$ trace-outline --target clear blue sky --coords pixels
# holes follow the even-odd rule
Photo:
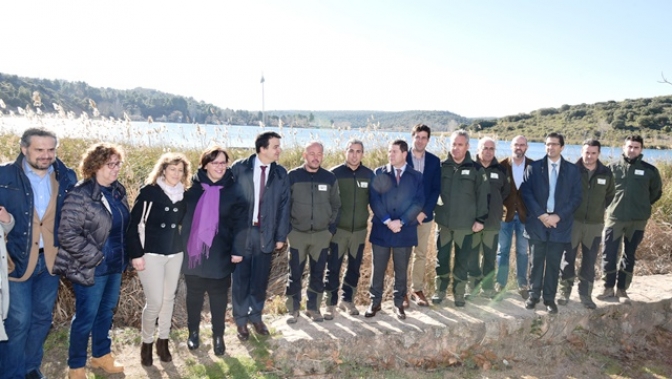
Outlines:
[[[265,109],[324,110],[447,110],[467,117],[502,116],[548,107],[672,94],[672,86],[658,83],[662,71],[672,81],[672,1],[375,1],[257,0],[235,1],[161,1],[145,0],[104,2],[72,0],[64,2],[38,0],[5,2],[0,19],[0,72],[30,77],[84,81],[93,86],[121,89],[143,87],[186,96],[232,109],[261,110],[262,104],[260,77],[265,76]]]

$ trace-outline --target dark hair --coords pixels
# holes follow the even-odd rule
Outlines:
[[[418,124],[414,126],[412,130],[412,136],[420,132],[427,132],[428,136],[428,140],[431,136],[431,129],[426,125],[422,124]]]
[[[557,132],[550,132],[546,137],[546,139],[550,138],[554,138],[558,139],[561,147],[564,147],[565,142],[564,140],[564,136],[561,134]]]
[[[200,163],[200,168],[205,168],[205,166],[215,160],[219,154],[223,153],[226,159],[227,164],[229,161],[229,156],[222,146],[212,146],[207,149],[202,153],[199,161]]]
[[[31,142],[31,138],[35,136],[36,137],[49,137],[53,138],[56,142],[56,147],[58,147],[58,139],[55,133],[51,130],[44,128],[41,127],[37,128],[30,128],[25,130],[20,140],[20,147],[29,147]]]
[[[602,151],[601,150],[601,143],[596,139],[589,139],[591,138],[587,139],[583,142],[583,145],[595,147],[598,147],[598,152]]]
[[[79,168],[81,176],[85,179],[90,179],[95,177],[98,170],[104,166],[110,159],[114,155],[118,156],[119,160],[123,162],[124,156],[123,149],[119,145],[103,142],[97,143],[89,147],[82,156]]]
[[[269,131],[258,134],[255,140],[255,145],[256,153],[260,153],[260,151],[262,147],[267,149],[269,147],[270,139],[275,138],[279,139],[283,138],[277,133],[272,131]]]
[[[401,152],[407,152],[408,150],[408,146],[407,142],[401,139],[397,139],[393,141],[392,142],[390,145],[396,145],[400,147]]]
[[[637,134],[632,134],[634,135],[629,135],[625,138],[625,142],[630,141],[634,142],[638,142],[640,143],[642,148],[644,148],[644,144],[642,136]]]

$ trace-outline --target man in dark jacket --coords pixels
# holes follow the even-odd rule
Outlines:
[[[474,250],[470,256],[468,288],[465,295],[478,294],[478,288],[480,284],[483,296],[490,298],[494,297],[494,281],[497,246],[499,237],[500,225],[503,213],[503,200],[510,194],[510,179],[504,167],[500,165],[495,157],[496,145],[495,140],[489,137],[484,137],[479,140],[478,146],[477,163],[481,164],[485,171],[490,188],[488,217],[485,221],[483,230],[474,234],[473,241]],[[482,259],[479,251],[483,250]]]
[[[441,166],[441,190],[440,199],[435,210],[437,229],[437,260],[435,285],[436,291],[432,298],[433,304],[440,304],[444,299],[450,282],[451,270],[451,252],[455,247],[454,265],[452,269],[454,302],[457,307],[465,306],[465,295],[468,272],[469,257],[473,252],[472,242],[474,234],[483,230],[485,221],[488,217],[488,199],[490,192],[489,184],[483,167],[471,159],[469,152],[469,134],[464,130],[457,130],[451,134],[451,150],[448,156]]]
[[[426,267],[427,248],[434,217],[434,209],[437,203],[441,187],[440,176],[440,159],[425,149],[431,137],[431,129],[425,124],[416,124],[412,131],[413,146],[407,157],[407,164],[423,175],[423,181],[425,200],[422,210],[418,216],[418,244],[413,248],[412,285],[411,299],[419,306],[428,306],[428,302],[423,292]],[[406,297],[404,306],[408,307],[408,297]]]
[[[370,202],[373,213],[372,226],[369,240],[372,244],[373,271],[371,280],[370,293],[372,301],[364,317],[374,317],[381,308],[385,274],[391,254],[393,259],[395,280],[394,285],[394,300],[395,312],[398,319],[406,319],[403,303],[407,289],[407,278],[408,264],[412,247],[417,245],[417,235],[418,215],[422,210],[424,203],[424,191],[422,179],[422,174],[408,166],[406,162],[408,151],[408,144],[402,140],[396,140],[389,144],[388,153],[389,164],[375,169],[373,182],[370,188]]]
[[[346,252],[348,256],[348,261],[342,284],[343,293],[339,308],[351,315],[358,315],[359,313],[353,302],[353,297],[356,292],[360,276],[360,268],[366,239],[369,213],[369,185],[372,179],[373,171],[361,163],[364,152],[363,141],[353,139],[348,142],[345,154],[345,163],[331,169],[338,181],[341,204],[340,216],[336,232],[331,241],[325,278],[325,291],[327,295],[327,309],[324,315],[325,320],[333,318],[335,307],[338,301],[338,291],[341,286],[340,281],[341,266]]]
[[[497,256],[497,277],[495,286],[496,292],[506,289],[509,273],[510,253],[512,241],[515,233],[516,275],[518,292],[525,301],[528,297],[528,240],[524,236],[527,211],[520,192],[520,187],[523,181],[525,168],[534,161],[525,156],[528,147],[527,140],[522,134],[512,138],[511,145],[512,155],[502,160],[501,164],[506,170],[510,180],[510,195],[504,199],[505,215],[500,225],[499,242]]]
[[[636,259],[635,255],[638,245],[642,241],[645,228],[651,213],[652,205],[662,197],[662,183],[660,175],[656,167],[642,160],[643,138],[637,134],[626,137],[623,149],[623,154],[620,160],[610,165],[614,176],[616,193],[613,200],[607,209],[607,219],[604,231],[602,263],[604,284],[603,293],[597,297],[603,300],[615,297],[628,299],[627,290],[631,283]],[[625,237],[623,253],[619,255],[623,236]],[[613,293],[615,284],[618,290]]]
[[[579,275],[579,293],[581,302],[587,309],[595,309],[596,305],[591,297],[595,273],[595,263],[604,225],[604,215],[606,207],[610,204],[614,197],[615,189],[613,175],[610,169],[602,164],[599,159],[601,146],[600,142],[594,139],[588,139],[583,143],[581,156],[576,164],[580,171],[582,184],[582,202],[574,214],[574,221],[572,229],[572,248],[565,251],[561,265],[562,270],[561,274],[560,293],[557,304],[566,305],[569,299],[576,274],[575,269],[575,261],[580,246],[582,250],[582,256]]]
[[[16,224],[7,237],[10,306],[5,324],[8,340],[0,343],[0,378],[43,378],[40,368],[43,355],[43,344],[51,327],[52,313],[58,290],[59,277],[51,274],[59,245],[58,234],[62,206],[66,193],[77,183],[76,174],[55,156],[58,143],[57,136],[51,131],[39,128],[29,128],[23,134],[20,141],[21,152],[15,162],[0,166],[0,205],[15,217]]]
[[[280,135],[270,131],[259,134],[255,141],[256,154],[236,161],[230,169],[246,198],[249,206],[246,224],[248,228],[246,244],[242,261],[238,263],[232,277],[232,303],[238,338],[244,341],[249,339],[248,323],[252,323],[257,334],[269,336],[269,330],[262,320],[262,316],[272,261],[272,252],[280,250],[286,242],[290,227],[289,220],[289,181],[286,169],[277,163],[281,152]]]
[[[528,211],[527,221],[525,226],[530,245],[530,253],[531,263],[529,279],[530,284],[529,297],[525,303],[526,309],[533,309],[542,297],[547,310],[551,315],[558,311],[555,301],[561,262],[563,252],[571,248],[571,236],[574,213],[581,203],[582,196],[580,172],[576,166],[562,158],[561,153],[564,148],[564,137],[558,133],[550,133],[546,138],[546,157],[532,163],[526,168],[524,181],[521,187],[521,193]]]
[[[307,261],[310,260],[310,272],[307,293],[307,307],[306,314],[313,322],[320,322],[324,319],[319,309],[324,291],[324,274],[330,240],[335,233],[341,204],[338,185],[335,175],[321,167],[324,148],[321,142],[310,142],[302,153],[305,164],[292,170],[288,173],[290,184],[290,220],[292,229],[288,237],[290,246],[289,257],[290,274],[287,289],[287,308],[291,317],[286,321],[291,324],[298,321],[302,287],[301,279]]]

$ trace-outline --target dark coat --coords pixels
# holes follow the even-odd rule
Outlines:
[[[102,187],[92,178],[80,182],[70,191],[66,197],[61,214],[59,233],[60,246],[54,267],[54,274],[63,275],[74,283],[86,286],[93,285],[97,266],[102,264],[109,265],[104,260],[113,258],[105,256],[104,250],[113,222],[111,214],[103,200]],[[114,193],[121,198],[121,201],[128,211],[128,206],[125,188],[116,180],[111,186]],[[99,271],[107,271],[106,267],[101,267]],[[124,266],[123,260],[120,265]]]
[[[400,179],[401,183],[397,184],[393,167],[389,164],[375,169],[373,182],[370,188],[370,205],[374,215],[372,219],[372,228],[369,239],[371,243],[384,247],[409,247],[417,245],[417,217],[425,203],[424,198],[424,188],[421,173],[407,166]],[[393,233],[383,222],[388,219],[393,220],[399,219],[404,224],[399,233]]]
[[[509,196],[504,199],[504,205],[505,209],[504,220],[506,222],[511,222],[513,219],[516,212],[518,212],[519,219],[523,223],[525,223],[527,214],[527,210],[523,201],[519,188],[517,188],[513,175],[512,168],[512,157],[507,157],[499,163],[504,167],[507,172],[507,174],[510,178],[510,191]],[[524,167],[527,168],[534,160],[527,157],[525,157]]]
[[[127,235],[127,248],[130,259],[142,257],[145,252],[157,254],[172,255],[183,251],[183,244],[180,230],[180,226],[186,211],[186,205],[184,200],[173,203],[160,186],[156,184],[142,186],[131,211],[131,219]],[[145,248],[141,245],[137,227],[142,216],[143,208],[143,203],[152,204],[145,226]]]
[[[422,211],[426,216],[424,223],[432,221],[434,218],[434,210],[437,204],[441,189],[441,161],[437,156],[425,150],[425,158],[424,169],[422,174],[425,200]],[[410,167],[414,168],[413,165],[412,152],[409,150],[407,157],[407,162]]]
[[[259,213],[261,241],[260,245],[262,253],[270,253],[274,251],[276,242],[286,242],[291,227],[289,218],[290,210],[290,189],[287,171],[283,166],[273,162],[268,169],[265,188]],[[254,166],[257,155],[253,154],[249,157],[237,161],[230,167],[235,180],[241,188],[249,207],[246,220],[246,225],[248,232],[253,223],[255,195],[254,190]],[[243,253],[247,255],[252,255],[251,246],[249,243]]]
[[[30,182],[23,169],[24,155],[20,153],[15,162],[6,164],[0,166],[0,204],[6,208],[8,213],[12,214],[16,221],[14,227],[7,236],[7,249],[9,257],[15,266],[9,276],[15,278],[22,278],[28,267],[33,236],[32,225],[34,212],[34,196]],[[56,215],[53,228],[55,247],[59,246],[58,232],[60,228],[60,215],[66,195],[77,182],[76,174],[73,170],[65,166],[61,160],[57,159],[53,165],[56,179],[58,183],[58,197],[56,201]]]
[[[214,184],[210,179],[204,169],[199,169],[193,178],[191,188],[185,192],[186,212],[182,225],[183,240],[185,256],[183,261],[182,272],[186,275],[194,275],[202,278],[217,279],[224,279],[232,273],[235,267],[231,260],[232,255],[242,256],[246,239],[246,224],[248,208],[248,204],[240,187],[234,181],[231,170],[227,170],[223,178]],[[189,269],[189,257],[186,246],[188,242],[196,206],[204,191],[201,183],[212,185],[221,185],[225,188],[220,190],[219,219],[218,231],[214,238],[207,259],[204,255],[200,265]]]
[[[582,191],[581,176],[578,168],[572,163],[562,158],[555,190],[555,206],[554,213],[561,217],[556,228],[546,228],[538,217],[547,212],[546,206],[549,194],[549,184],[548,157],[531,163],[526,168],[524,180],[521,186],[520,190],[528,212],[525,227],[526,233],[530,239],[550,242],[571,243],[571,234],[575,210],[579,207],[582,200]]]

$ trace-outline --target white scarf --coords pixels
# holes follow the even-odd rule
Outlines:
[[[184,185],[179,181],[175,186],[171,186],[166,183],[164,177],[162,176],[157,179],[157,185],[162,188],[165,193],[173,203],[177,203],[183,199],[184,191]]]

